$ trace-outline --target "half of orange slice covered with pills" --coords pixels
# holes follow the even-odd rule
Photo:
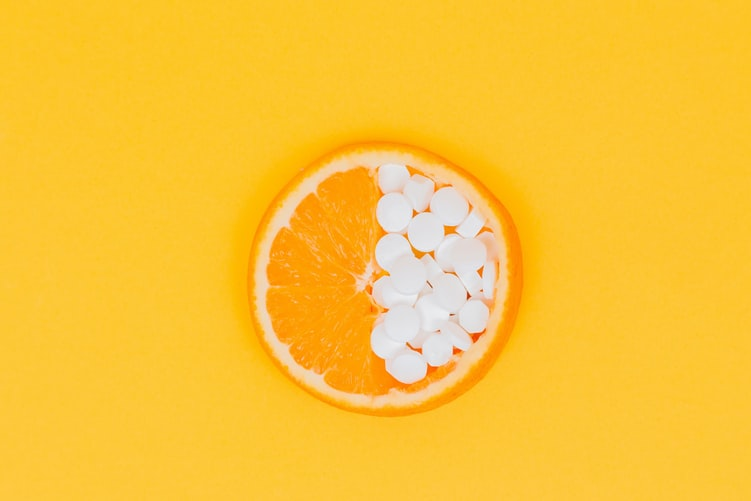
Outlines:
[[[508,211],[484,185],[465,170],[430,152],[411,146],[389,143],[362,143],[335,150],[302,170],[276,197],[261,220],[251,250],[248,281],[250,308],[255,330],[263,348],[280,370],[305,390],[324,401],[344,409],[373,415],[405,415],[428,410],[456,398],[479,380],[496,360],[511,332],[519,304],[522,285],[521,251],[516,230]]]

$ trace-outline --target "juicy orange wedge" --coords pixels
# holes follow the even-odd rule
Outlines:
[[[263,217],[254,239],[250,258],[248,283],[251,314],[257,335],[264,349],[279,369],[304,389],[324,401],[347,410],[378,415],[403,415],[428,410],[451,400],[465,391],[484,375],[498,356],[511,331],[520,299],[522,281],[520,248],[516,230],[509,214],[499,201],[477,180],[464,170],[429,152],[410,146],[388,143],[368,143],[345,147],[323,157],[299,173],[277,196]],[[377,167],[387,163],[397,163],[436,181],[436,185],[453,185],[487,216],[486,227],[493,232],[499,248],[499,270],[487,328],[466,352],[456,352],[448,364],[429,370],[425,378],[413,384],[402,384],[386,372],[383,361],[372,352],[370,344],[371,332],[378,316],[384,310],[371,297],[372,283],[385,273],[374,261],[377,240],[385,233],[376,222],[376,204],[381,196],[376,179]]]

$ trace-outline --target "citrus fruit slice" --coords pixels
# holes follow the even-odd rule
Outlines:
[[[520,300],[522,283],[521,252],[515,227],[507,210],[477,179],[459,167],[423,149],[395,143],[367,143],[348,146],[328,154],[301,171],[274,199],[260,222],[251,248],[248,281],[251,316],[261,345],[281,371],[309,393],[340,408],[373,415],[404,415],[424,411],[452,400],[476,383],[495,361],[511,332]]]

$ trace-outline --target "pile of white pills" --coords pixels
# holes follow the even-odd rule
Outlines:
[[[406,166],[390,163],[379,166],[377,174],[378,184],[383,195],[377,204],[376,219],[386,233],[376,244],[375,261],[387,273],[373,283],[372,295],[375,302],[385,310],[376,321],[371,336],[371,348],[376,355],[385,360],[386,371],[401,383],[410,384],[420,381],[427,375],[428,366],[437,367],[447,364],[454,355],[454,350],[465,351],[471,347],[475,337],[486,329],[497,276],[498,251],[493,233],[484,229],[486,218],[453,186],[436,187],[435,181],[420,174],[411,175]]]

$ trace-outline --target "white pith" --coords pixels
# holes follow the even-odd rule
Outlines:
[[[294,211],[305,196],[315,191],[320,183],[335,173],[366,166],[375,184],[377,168],[384,163],[397,163],[407,165],[441,183],[446,183],[455,187],[471,201],[482,201],[487,197],[453,170],[426,156],[412,154],[397,148],[380,147],[379,151],[346,152],[340,156],[335,157],[292,189],[283,200],[283,204],[270,208],[271,216],[266,225],[267,231],[257,242],[255,267],[253,271],[254,295],[257,319],[261,327],[261,335],[278,360],[301,385],[315,392],[346,403],[351,406],[374,410],[390,407],[406,407],[420,403],[445,392],[460,383],[470,370],[483,356],[498,334],[499,328],[488,328],[467,351],[453,356],[452,360],[457,364],[453,370],[441,379],[416,392],[410,392],[394,389],[383,395],[354,394],[333,388],[326,383],[323,374],[318,374],[299,365],[290,354],[288,347],[277,338],[266,308],[266,292],[269,286],[266,273],[273,239],[281,228],[287,226]],[[502,323],[509,287],[508,251],[501,223],[492,211],[482,211],[489,218],[485,224],[496,237],[499,250],[498,264],[499,269],[488,326],[498,327]],[[358,290],[365,290],[373,281],[373,272],[377,267],[373,257],[365,272],[356,278]]]

